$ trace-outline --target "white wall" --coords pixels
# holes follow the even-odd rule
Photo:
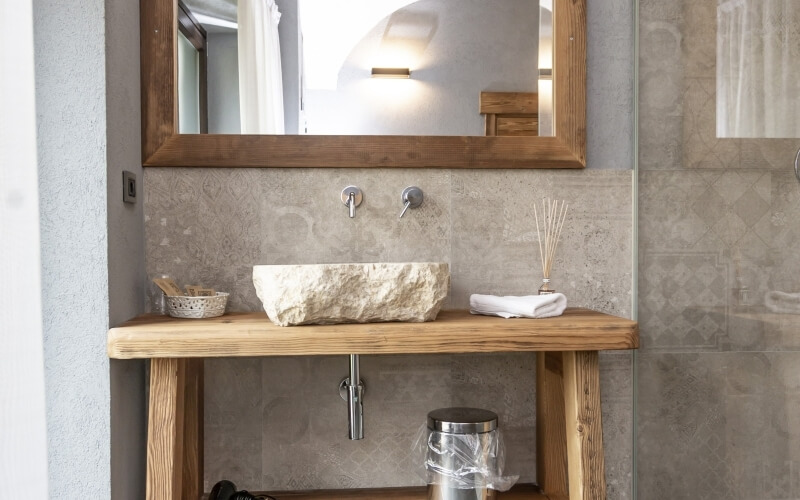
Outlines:
[[[41,216],[42,294],[50,498],[142,498],[144,462],[143,370],[141,364],[110,364],[104,348],[108,326],[142,310],[143,282],[141,199],[137,207],[121,206],[121,169],[139,171],[138,4],[121,0],[82,0],[74,2],[34,0],[34,24],[37,113]],[[112,454],[118,482],[112,489]]]
[[[38,189],[37,175],[33,51],[33,20],[30,0],[0,3],[0,116],[13,119],[0,119],[0,250],[0,329],[0,338],[5,356],[0,368],[0,478],[5,497],[9,493],[32,498],[47,498],[47,468],[45,402],[41,308]]]

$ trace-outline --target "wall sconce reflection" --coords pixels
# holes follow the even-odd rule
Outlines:
[[[405,79],[410,78],[410,68],[372,68],[371,73],[371,78],[380,78],[401,79]]]

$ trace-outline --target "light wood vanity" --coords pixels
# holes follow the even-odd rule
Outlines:
[[[178,319],[149,315],[141,316],[108,331],[108,354],[112,359],[151,359],[149,422],[147,456],[147,500],[200,500],[203,494],[203,358],[212,357],[328,355],[433,354],[537,351],[537,486],[523,485],[500,497],[504,499],[549,499],[592,500],[605,499],[605,486],[598,351],[638,348],[638,325],[633,321],[585,309],[569,308],[561,317],[531,320],[476,316],[464,311],[443,311],[433,323],[382,323],[280,327],[273,325],[264,313],[236,313],[205,320]],[[287,492],[273,495],[280,499],[359,498],[425,499],[425,487],[351,491]]]

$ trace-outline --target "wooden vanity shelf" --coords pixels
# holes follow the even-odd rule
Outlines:
[[[524,499],[605,500],[605,487],[598,351],[638,348],[638,325],[633,321],[585,309],[569,308],[561,317],[532,320],[476,316],[464,311],[443,311],[433,323],[382,323],[280,327],[273,325],[264,313],[236,313],[203,320],[173,318],[149,315],[141,316],[108,331],[108,354],[113,359],[151,358],[151,373],[147,462],[147,500],[196,500],[203,497],[203,358],[214,357],[359,354],[426,354],[537,351],[537,487],[523,485],[499,497],[508,500]],[[300,500],[373,498],[424,499],[424,488],[394,488],[381,490],[274,493],[277,498]]]

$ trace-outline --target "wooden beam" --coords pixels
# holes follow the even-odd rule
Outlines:
[[[203,451],[204,442],[203,438],[204,372],[204,360],[199,358],[186,359],[186,370],[184,400],[184,421],[183,437],[184,435],[182,478],[182,499],[187,500],[199,499],[203,492],[203,462],[204,458]]]
[[[569,500],[605,500],[606,494],[602,430],[602,422],[599,375],[599,357],[596,351],[563,352],[564,385],[569,494]]]
[[[496,135],[501,136],[515,136],[519,137],[528,136],[538,136],[538,115],[530,116],[504,115],[496,115]]]
[[[182,475],[183,471],[184,393],[186,360],[168,358],[164,359],[152,359],[151,370],[147,458],[146,500],[182,500]]]
[[[565,399],[564,395],[562,353],[558,352],[537,353],[537,384],[536,395],[537,411],[536,415],[537,465],[537,482],[547,495],[560,495],[564,496],[568,495],[567,478],[566,429],[564,424],[565,420]]]
[[[391,167],[418,168],[496,168],[500,165],[504,168],[580,168],[584,167],[560,137],[480,137],[458,136],[388,136],[250,135],[201,134],[176,134],[167,137],[153,153],[144,160],[144,166],[181,167],[307,167],[313,164],[315,168]]]
[[[140,0],[140,40],[142,136],[142,160],[147,159],[154,155],[169,138],[177,135],[177,2],[160,0]]]
[[[584,166],[586,161],[586,0],[555,0],[553,4],[554,40],[553,96],[555,113],[554,122],[556,135],[574,155],[576,160]]]
[[[480,93],[479,104],[479,112],[482,114],[517,114],[521,113],[530,114],[538,114],[538,94],[534,92],[487,92],[485,91]]]

